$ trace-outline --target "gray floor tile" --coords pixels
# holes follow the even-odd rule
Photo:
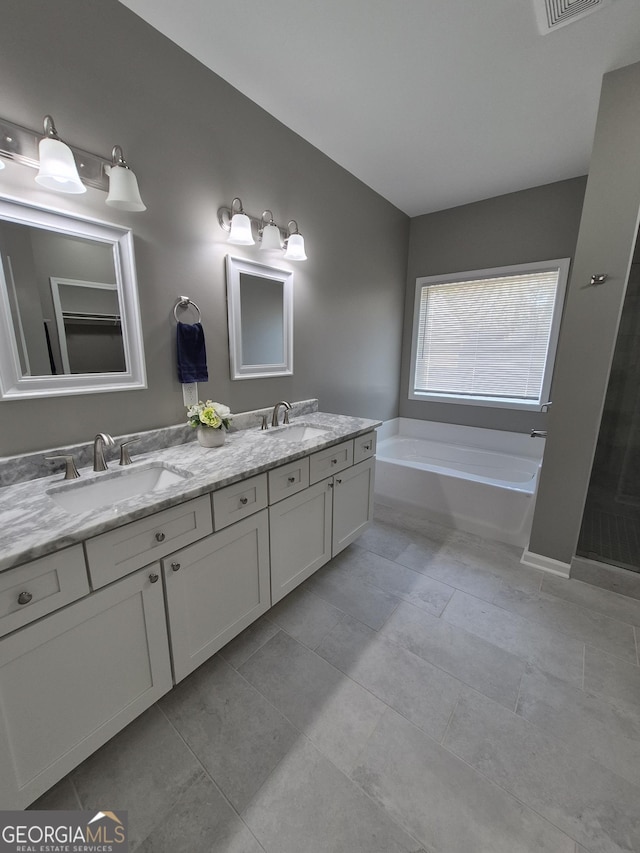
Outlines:
[[[82,809],[69,776],[67,776],[54,786],[30,806],[28,810],[59,811],[75,810]]]
[[[432,554],[421,545],[412,544],[398,556],[397,561],[403,565],[456,588],[460,589],[487,600],[491,600],[501,587],[502,580],[500,576],[485,569],[473,567],[461,562],[449,553]]]
[[[583,643],[533,621],[457,590],[441,618],[480,637],[571,683],[582,686],[584,647]]]
[[[349,771],[385,709],[383,703],[330,664],[283,632],[279,633],[250,658],[238,671],[300,730],[304,732],[329,759],[345,772]]]
[[[300,740],[271,775],[242,816],[267,853],[427,853],[419,850],[419,845],[353,783],[336,768],[307,741]]]
[[[375,630],[380,628],[396,607],[400,599],[382,591],[350,575],[339,562],[332,561],[305,582],[304,588],[316,594],[334,606],[357,619]]]
[[[411,542],[410,534],[392,525],[379,521],[374,521],[371,526],[355,543],[357,547],[363,548],[392,560],[396,558]]]
[[[558,740],[522,718],[474,692],[469,692],[459,700],[444,742],[446,747],[590,850],[596,850],[600,853],[617,853],[640,850],[640,823],[637,818],[640,790],[576,750],[570,750]]]
[[[279,626],[263,616],[254,622],[235,638],[220,650],[218,654],[222,657],[232,666],[236,668],[243,663],[258,649],[279,631]]]
[[[353,774],[353,778],[400,823],[430,849],[442,853],[557,853],[574,853],[574,842],[560,831],[422,733],[392,711],[388,711],[370,739]]]
[[[161,708],[200,760],[216,783],[238,811],[244,807],[299,735],[292,725],[233,669],[217,656],[201,667],[161,700]]]
[[[346,618],[323,641],[316,652],[407,718],[432,737],[439,740],[443,735],[461,688],[459,681],[406,649],[388,640],[355,620]]]
[[[206,851],[210,853],[260,853],[262,849],[247,827],[208,778],[204,776],[188,789],[137,849],[135,853],[178,853],[182,851]]]
[[[344,570],[349,572],[350,576],[355,577],[401,599],[409,601],[419,607],[437,616],[441,614],[454,591],[454,587],[364,549],[353,549],[347,558],[341,565]]]
[[[587,645],[585,656],[584,689],[590,692],[640,705],[640,668],[599,650]]]
[[[343,612],[334,607],[326,601],[303,588],[297,588],[274,606],[268,613],[268,618],[297,640],[312,649],[316,647],[327,633],[344,617]]]
[[[616,593],[601,589],[575,579],[565,579],[547,573],[542,582],[541,592],[569,601],[623,622],[636,626],[640,626],[640,601],[632,599]]]
[[[560,632],[632,662],[637,662],[635,640],[633,627],[571,602],[562,600],[550,595],[529,593],[509,588],[504,588],[494,597],[493,604],[553,630]]]
[[[429,540],[433,546],[441,548],[449,542],[456,540],[459,534],[456,530],[433,521],[410,514],[405,511],[376,502],[374,508],[374,518],[376,522],[384,523],[404,532],[411,537],[412,541]]]
[[[104,809],[106,803],[111,810],[127,810],[129,819],[129,838],[132,849],[145,838],[177,800],[203,773],[201,766],[171,725],[157,707],[153,706],[72,772],[71,777],[83,810]]]
[[[400,604],[381,630],[380,634],[397,643],[509,708],[514,709],[521,678],[526,666],[525,660],[476,635],[420,611],[408,604]]]
[[[446,552],[454,556],[457,560],[479,568],[484,568],[491,571],[509,572],[514,571],[518,572],[525,571],[520,563],[522,548],[483,538],[473,534],[459,531],[454,539],[447,544]]]
[[[640,786],[640,707],[617,700],[608,700],[586,692],[531,667],[523,677],[517,709],[517,713],[558,738],[578,752],[588,755],[632,783]]]

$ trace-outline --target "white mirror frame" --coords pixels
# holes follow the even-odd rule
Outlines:
[[[112,247],[115,275],[121,312],[123,345],[127,369],[123,372],[87,374],[24,376],[20,364],[18,346],[12,322],[7,285],[0,266],[0,399],[9,400],[117,391],[147,388],[146,373],[132,234],[131,229],[26,203],[18,199],[2,196],[0,200],[0,220],[37,227],[69,236],[79,237],[108,244]]]
[[[293,271],[270,266],[240,258],[227,255],[227,282],[230,367],[231,379],[263,378],[293,375]],[[283,349],[284,359],[281,363],[263,364],[243,364],[241,301],[240,296],[240,278],[242,273],[283,283]]]

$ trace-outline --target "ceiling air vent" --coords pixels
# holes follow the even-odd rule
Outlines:
[[[546,34],[575,21],[611,4],[612,0],[533,0],[539,27],[541,34]]]

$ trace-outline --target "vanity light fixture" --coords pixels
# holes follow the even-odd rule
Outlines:
[[[304,238],[299,232],[296,220],[290,220],[287,227],[289,232],[289,237],[285,240],[286,248],[284,258],[290,260],[307,260],[304,244]],[[291,230],[291,225],[295,226],[295,230]]]
[[[126,162],[120,146],[114,146],[111,159],[90,153],[64,143],[59,137],[52,117],[48,114],[44,119],[44,139],[42,134],[0,118],[0,170],[5,168],[5,159],[39,170],[35,180],[45,188],[64,193],[85,193],[87,185],[109,193],[106,203],[110,206],[129,211],[141,211],[147,209],[142,201],[135,176]]]
[[[245,214],[240,198],[235,197],[232,202],[231,211],[230,234],[229,232],[228,242],[235,245],[255,245],[251,229],[251,222],[250,217]],[[236,202],[240,205],[238,212],[233,213]]]
[[[221,207],[218,211],[218,220],[220,227],[228,233],[228,242],[235,245],[255,245],[252,227],[255,226],[260,243],[260,251],[284,252],[284,258],[295,261],[307,259],[304,247],[304,240],[298,229],[296,220],[290,220],[286,229],[278,225],[274,220],[271,210],[265,210],[259,219],[245,212],[240,197],[233,198],[231,207]]]
[[[112,166],[106,166],[105,170],[109,178],[109,193],[106,200],[106,204],[118,209],[129,211],[145,211],[146,207],[141,198],[135,173],[131,170],[124,157],[122,148],[117,144],[112,150]]]
[[[44,130],[45,136],[39,141],[39,172],[35,179],[37,183],[44,187],[55,191],[72,194],[86,193],[86,188],[80,179],[72,151],[59,137],[52,117],[48,114],[44,119]]]

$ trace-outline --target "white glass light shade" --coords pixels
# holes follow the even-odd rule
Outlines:
[[[266,251],[282,251],[282,246],[280,232],[279,228],[274,224],[266,224],[262,232],[262,238],[260,246],[260,249]]]
[[[228,239],[228,243],[239,245],[253,245],[255,242],[252,235],[251,228],[251,222],[248,216],[243,213],[237,213],[233,215],[231,222],[231,228]]]
[[[125,166],[115,165],[106,168],[109,179],[109,193],[105,204],[118,209],[128,211],[145,211],[146,207],[141,198],[136,177],[133,171]]]
[[[285,253],[284,258],[290,260],[306,260],[307,258],[304,246],[304,239],[302,235],[296,233],[289,236],[287,244],[287,248]]]
[[[37,183],[46,188],[60,192],[77,194],[86,192],[86,188],[81,182],[71,149],[64,143],[57,139],[46,137],[39,142],[39,156],[40,164],[38,174],[35,179]]]

